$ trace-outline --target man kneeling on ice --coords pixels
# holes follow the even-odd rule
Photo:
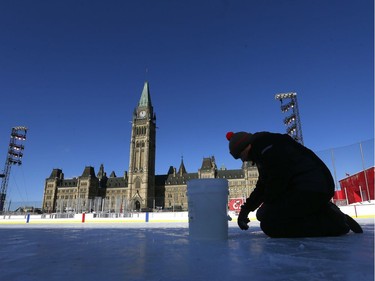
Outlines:
[[[330,202],[334,194],[334,182],[330,172],[326,165],[309,149],[297,142],[288,135],[268,132],[249,133],[243,132],[228,132],[226,136],[229,141],[229,151],[234,158],[252,162],[258,167],[259,177],[255,188],[242,206],[238,218],[238,225],[243,230],[247,230],[249,221],[248,216],[249,212],[254,211],[259,207],[256,216],[260,223],[260,227],[266,235],[277,238],[286,237],[302,237],[335,236],[344,235],[351,230],[356,233],[363,233],[362,228],[354,219],[344,213],[334,204]]]

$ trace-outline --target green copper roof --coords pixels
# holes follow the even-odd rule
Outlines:
[[[139,106],[151,106],[151,101],[149,89],[148,82],[146,81],[144,85],[144,86],[141,97],[139,102]]]

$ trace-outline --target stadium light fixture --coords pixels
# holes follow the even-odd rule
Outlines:
[[[298,108],[297,101],[297,93],[293,92],[289,92],[285,93],[280,93],[275,95],[275,99],[280,101],[281,105],[280,110],[281,108],[282,113],[286,113],[289,111],[293,112],[288,116],[284,118],[284,123],[287,127],[286,130],[287,134],[291,136],[293,138],[300,143],[303,144],[302,130],[301,125]],[[283,104],[284,99],[289,101],[285,104]]]

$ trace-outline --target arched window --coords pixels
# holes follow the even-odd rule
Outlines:
[[[135,186],[136,190],[139,190],[141,186],[140,180],[138,178],[135,182]]]
[[[137,201],[139,200],[135,201],[134,207],[135,205],[135,210],[139,210],[138,211],[140,210],[140,205],[141,205],[139,201]]]

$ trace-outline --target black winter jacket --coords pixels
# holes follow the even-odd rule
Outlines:
[[[290,192],[298,192],[306,194],[310,192],[324,193],[330,197],[334,195],[334,182],[331,173],[325,164],[309,149],[294,140],[290,135],[265,132],[254,133],[251,148],[248,157],[249,160],[256,164],[259,173],[259,177],[255,188],[246,201],[245,208],[249,211],[253,211],[263,203],[271,203]]]

